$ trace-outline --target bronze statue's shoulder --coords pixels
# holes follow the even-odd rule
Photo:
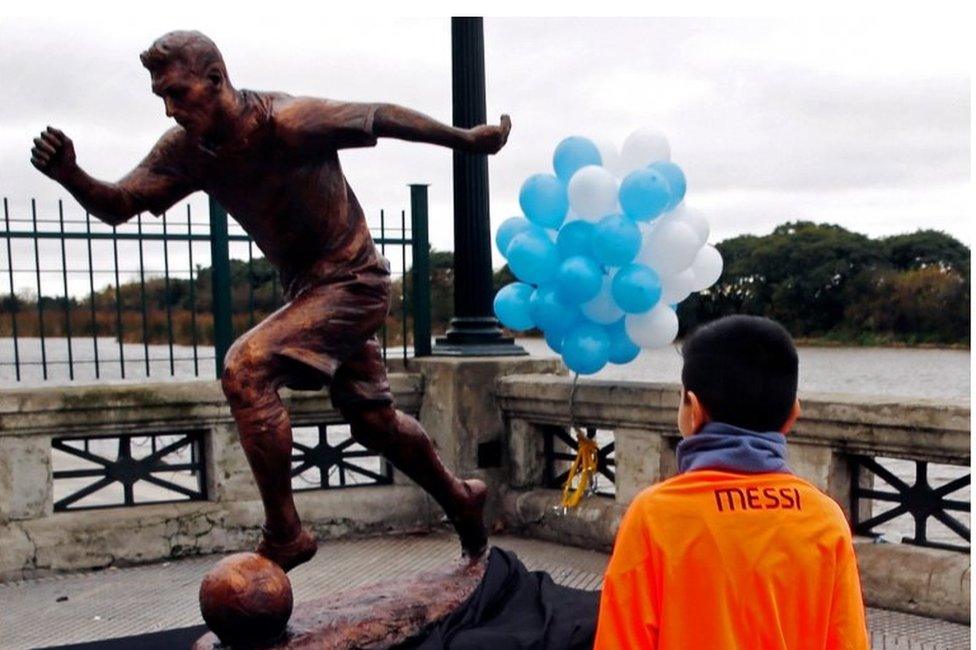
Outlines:
[[[160,137],[157,142],[157,146],[169,148],[182,148],[187,147],[190,143],[190,138],[182,126],[175,126],[166,130]]]
[[[163,133],[159,138],[144,162],[159,163],[164,161],[171,165],[174,161],[187,161],[197,154],[198,150],[196,144],[192,142],[186,131],[180,126],[174,126]]]
[[[274,91],[261,91],[242,89],[241,93],[247,105],[265,118],[273,119],[283,106],[287,106],[290,101],[294,99],[292,96],[286,93]]]
[[[274,116],[279,119],[291,119],[307,113],[322,114],[330,114],[341,109],[350,103],[332,99],[306,96],[294,96],[282,94],[276,94],[273,98],[273,106]]]

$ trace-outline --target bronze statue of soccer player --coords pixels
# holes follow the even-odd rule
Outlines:
[[[380,136],[429,143],[474,153],[494,154],[506,144],[511,121],[503,115],[499,126],[483,125],[468,129],[453,128],[415,111],[391,104],[352,103],[233,88],[220,52],[210,39],[198,32],[180,31],[160,36],[140,58],[151,75],[153,93],[163,98],[166,114],[179,124],[165,133],[141,163],[115,184],[93,179],[77,165],[72,140],[51,126],[33,141],[32,165],[64,186],[91,214],[114,226],[147,209],[157,216],[194,191],[203,190],[226,207],[280,272],[288,303],[238,339],[226,355],[222,384],[264,504],[266,520],[258,552],[289,570],[316,554],[316,538],[302,527],[293,500],[290,475],[292,446],[291,420],[278,395],[280,387],[313,390],[328,384],[333,402],[350,424],[353,437],[367,448],[380,453],[437,499],[458,532],[464,553],[474,557],[484,552],[486,537],[482,516],[486,487],[480,480],[460,480],[444,467],[427,435],[416,420],[395,409],[376,333],[388,316],[390,269],[373,244],[362,210],[339,165],[338,149],[374,146]]]

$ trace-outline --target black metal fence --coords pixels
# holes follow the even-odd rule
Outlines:
[[[260,255],[250,238],[215,201],[209,201],[206,220],[200,218],[201,209],[190,201],[157,219],[141,215],[119,227],[106,226],[75,205],[39,206],[35,200],[17,209],[4,197],[0,239],[0,277],[8,291],[0,294],[0,384],[20,385],[112,379],[219,377],[224,354],[236,337],[282,304],[282,291],[275,271]],[[389,361],[430,354],[430,280],[426,185],[411,185],[411,214],[381,211],[369,221],[377,247],[391,260],[394,283],[391,313],[381,333],[384,355]]]
[[[934,481],[929,471],[937,465],[922,460],[900,461],[903,465],[911,462],[914,466],[914,476],[910,477],[903,471],[901,476],[884,464],[887,459],[853,455],[850,460],[852,475],[851,501],[852,527],[857,534],[877,537],[881,535],[879,528],[898,518],[911,517],[913,532],[911,536],[902,536],[901,542],[915,545],[970,552],[971,533],[968,517],[971,510],[971,501],[951,497],[971,484],[971,475],[966,468],[958,466],[959,476]],[[944,533],[937,540],[930,527],[933,521],[940,523]],[[875,505],[882,503],[887,507],[881,512],[876,512]],[[864,504],[871,506],[866,517],[862,513]],[[958,513],[966,517],[965,523],[951,513]]]
[[[53,483],[54,508],[55,512],[207,499],[203,441],[204,432],[199,430],[161,433],[63,437],[52,439]]]
[[[296,491],[389,485],[393,483],[393,466],[377,453],[366,449],[352,438],[348,423],[326,423],[313,426],[299,426],[293,428],[292,487]]]
[[[562,489],[569,475],[570,468],[579,450],[579,444],[569,429],[554,425],[545,425],[541,427],[544,438],[544,458],[545,462],[544,481],[546,487]],[[597,473],[590,488],[596,496],[614,497],[615,493],[615,442],[612,431],[589,426],[585,426],[586,436],[597,443]]]

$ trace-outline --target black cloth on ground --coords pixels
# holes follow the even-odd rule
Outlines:
[[[400,647],[405,650],[591,650],[594,641],[600,593],[556,585],[548,573],[540,571],[528,571],[513,552],[493,547],[490,552],[484,578],[475,591],[461,607],[423,636]]]

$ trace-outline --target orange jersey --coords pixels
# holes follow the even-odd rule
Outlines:
[[[869,649],[862,596],[849,527],[839,506],[810,483],[786,473],[743,474],[712,470],[686,472],[649,488],[638,495],[625,514],[605,576],[595,644],[597,650],[659,649],[666,650],[775,649]]]

